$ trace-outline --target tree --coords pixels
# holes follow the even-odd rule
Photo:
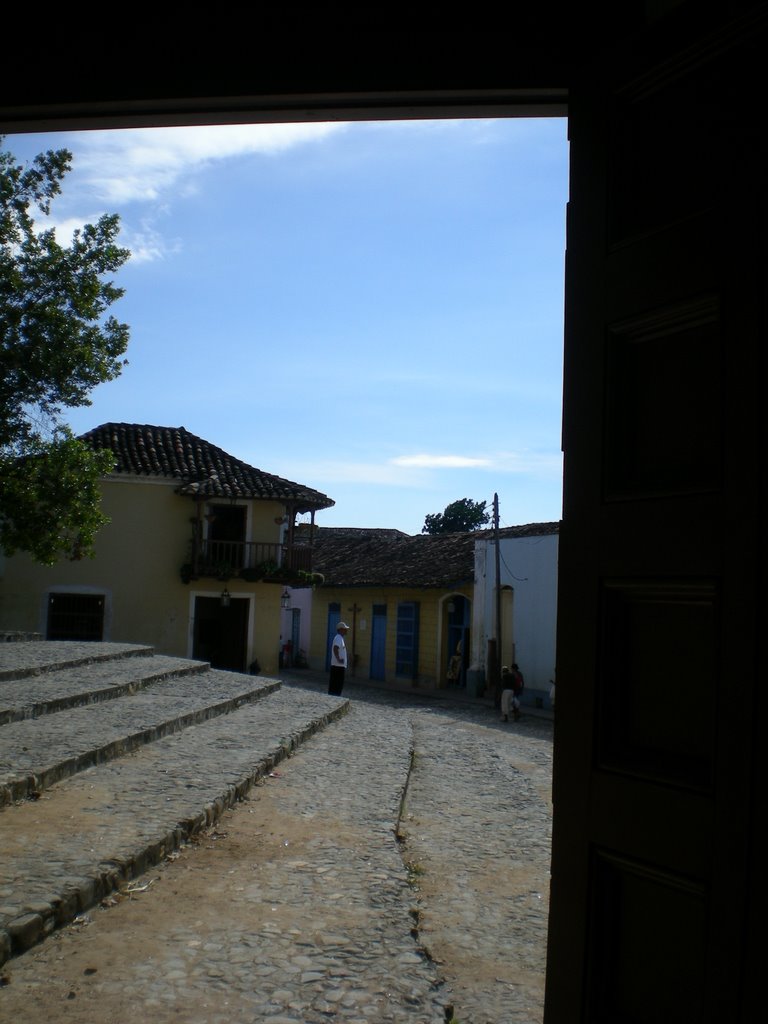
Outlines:
[[[426,515],[422,532],[428,534],[438,534],[454,532],[469,532],[479,529],[490,521],[490,514],[485,511],[486,506],[484,502],[465,498],[449,504],[442,513]]]
[[[71,165],[72,154],[64,149],[42,153],[28,166],[19,165],[11,153],[0,149],[0,546],[8,554],[25,549],[39,562],[50,564],[63,554],[76,559],[92,552],[95,533],[106,520],[99,507],[98,478],[113,467],[109,453],[96,452],[75,438],[62,419],[62,409],[90,405],[89,394],[97,384],[116,378],[123,368],[129,328],[105,312],[124,292],[105,277],[119,269],[129,257],[129,251],[116,245],[120,218],[109,214],[75,232],[70,245],[59,245],[53,228],[37,232],[32,213],[36,210],[46,215]]]

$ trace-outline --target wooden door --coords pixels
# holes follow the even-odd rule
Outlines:
[[[410,601],[398,602],[397,609],[395,665],[395,676],[409,679],[415,682],[418,676],[419,658],[419,615],[420,607],[419,602]]]
[[[564,419],[565,485],[560,564],[551,910],[545,1024],[755,1021],[766,1017],[757,989],[758,939],[765,893],[755,839],[765,818],[766,781],[758,734],[763,722],[762,641],[765,633],[764,448],[766,221],[765,102],[759,82],[766,44],[766,5],[726,5],[707,22],[708,5],[681,4],[657,19],[575,82],[570,101],[572,164],[568,228]]]
[[[386,604],[374,604],[372,608],[371,633],[370,680],[384,680],[386,676],[386,643],[387,609]]]

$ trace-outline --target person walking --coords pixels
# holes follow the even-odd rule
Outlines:
[[[513,687],[513,676],[511,671],[508,666],[503,666],[501,673],[501,696],[500,700],[501,718],[502,721],[508,721],[511,708],[511,702],[514,694]]]
[[[512,706],[514,720],[517,721],[521,716],[520,708],[521,704],[520,698],[524,688],[524,680],[523,675],[516,663],[512,664],[512,683],[513,695],[511,704]]]
[[[523,676],[515,662],[511,669],[506,666],[502,668],[501,681],[502,690],[501,697],[501,721],[508,721],[510,712],[516,722],[521,717],[520,706],[520,699],[524,686]]]
[[[343,620],[337,624],[336,633],[332,639],[330,657],[329,694],[340,696],[343,689],[347,664],[347,652],[344,638],[350,627]]]

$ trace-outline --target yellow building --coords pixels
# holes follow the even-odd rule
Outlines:
[[[286,586],[301,580],[312,568],[311,530],[308,539],[294,536],[295,516],[333,506],[334,502],[322,493],[250,466],[183,429],[109,422],[82,436],[94,448],[112,450],[115,458],[114,471],[102,481],[103,508],[111,521],[97,535],[94,558],[39,566],[23,553],[7,559],[0,570],[0,622],[5,630],[37,631],[49,639],[101,640],[151,644],[161,653],[198,658],[224,669],[273,673],[278,669],[281,597]]]
[[[339,619],[351,626],[346,641],[350,659],[348,674],[360,680],[406,681],[416,686],[465,686],[472,655],[472,611],[474,559],[474,538],[472,533],[410,536],[395,530],[340,529],[327,528],[316,531],[315,563],[324,580],[313,596],[311,637],[309,655],[310,667],[319,670],[327,668],[331,641]]]

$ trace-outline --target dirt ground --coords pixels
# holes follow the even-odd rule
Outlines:
[[[0,1019],[18,1024],[56,1024],[59,1020],[84,1024],[118,1024],[135,1020],[135,1011],[129,1009],[133,994],[129,986],[137,984],[136,965],[163,963],[167,953],[165,931],[158,935],[158,921],[173,922],[174,931],[189,931],[188,945],[202,946],[221,929],[223,912],[228,917],[228,928],[258,930],[272,919],[269,906],[232,902],[232,880],[253,878],[255,864],[265,865],[302,856],[308,842],[317,836],[317,823],[275,813],[274,805],[260,802],[258,789],[252,798],[226,813],[218,824],[164,862],[44,942],[0,968],[4,986],[0,994]],[[430,942],[429,952],[456,991],[499,983],[497,962],[456,955],[456,949],[442,937]],[[428,908],[434,898],[445,891],[445,873],[451,866],[444,862],[439,869],[416,874],[415,882],[423,905]],[[514,979],[529,990],[535,1003],[543,998],[543,976],[518,970]],[[522,868],[516,880],[523,892],[540,883],[540,869]],[[152,1016],[156,1024],[187,1019],[184,1007]],[[306,922],[297,908],[293,922],[285,918],[292,910],[281,905],[281,927],[306,927]],[[340,823],[326,822],[337,838],[354,846],[354,834],[339,836]],[[334,906],[339,929],[345,929],[343,900]],[[237,991],[228,994],[228,1011],[237,1014]],[[491,892],[497,884],[497,875],[489,871],[484,883]],[[403,854],[408,862],[407,842]]]
[[[154,1024],[255,1021],[247,995],[251,978],[241,968],[231,983],[226,950],[237,949],[237,937],[257,934],[274,927],[277,913],[282,934],[292,929],[322,946],[323,930],[349,932],[369,929],[371,910],[345,901],[344,892],[327,889],[328,903],[317,922],[307,920],[305,903],[267,899],[277,864],[282,878],[311,866],[319,840],[349,853],[349,863],[365,856],[371,836],[328,813],[315,817],[285,811],[284,789],[302,758],[301,752],[255,788],[248,799],[224,814],[216,826],[65,928],[0,969],[0,1020],[24,1024],[70,1021],[80,1024],[127,1024],[146,1017]],[[416,943],[427,950],[451,992],[508,992],[522,1013],[508,1020],[540,1021],[544,984],[541,925],[546,922],[548,859],[523,860],[505,871],[505,893],[515,899],[523,929],[527,905],[538,899],[531,918],[540,932],[531,943],[531,955],[477,954],[477,928],[493,928],[500,875],[496,865],[475,864],[470,878],[458,870],[450,837],[440,833],[453,821],[450,801],[435,814],[427,791],[403,821],[404,841],[399,850],[413,882],[413,906],[418,906]],[[209,1004],[199,980],[177,980],[170,999],[147,1014],[144,1001],[149,990],[179,965],[180,958],[214,975]],[[487,920],[468,921],[464,946],[459,945],[468,884],[488,911]],[[20,844],[39,827],[40,804],[27,803],[17,820]],[[72,804],[70,819],[73,830],[86,830],[101,796],[94,791],[92,805]],[[514,760],[543,798],[545,773],[515,754]],[[450,726],[455,745],[457,728],[486,737],[480,726],[453,722]],[[261,887],[267,898],[241,899],[251,887]],[[420,844],[421,835],[439,837],[438,844]],[[468,810],[459,801],[454,814]],[[481,777],[494,779],[491,767]]]
[[[238,889],[237,878],[245,883],[254,877],[254,869],[297,858],[317,833],[317,824],[277,813],[271,801],[262,800],[262,787],[258,787],[250,798],[224,814],[217,824],[171,857],[39,945],[0,968],[4,985],[0,995],[0,1016],[4,1020],[36,1024],[66,1020],[87,1024],[134,1020],[125,1007],[132,993],[102,980],[136,979],[135,967],[148,963],[162,964],[166,956],[166,928],[158,935],[158,922],[173,923],[174,932],[188,931],[188,946],[202,946],[221,930],[224,913],[228,928],[258,931],[271,917],[272,909],[261,903],[239,903],[231,897]],[[286,920],[292,908],[280,905],[281,928],[306,925],[298,910],[294,921]],[[340,823],[326,822],[339,840]],[[179,1020],[178,1011],[155,1020]],[[335,913],[345,913],[341,902]],[[227,1001],[236,1004],[236,993]],[[354,836],[342,837],[354,843]]]

